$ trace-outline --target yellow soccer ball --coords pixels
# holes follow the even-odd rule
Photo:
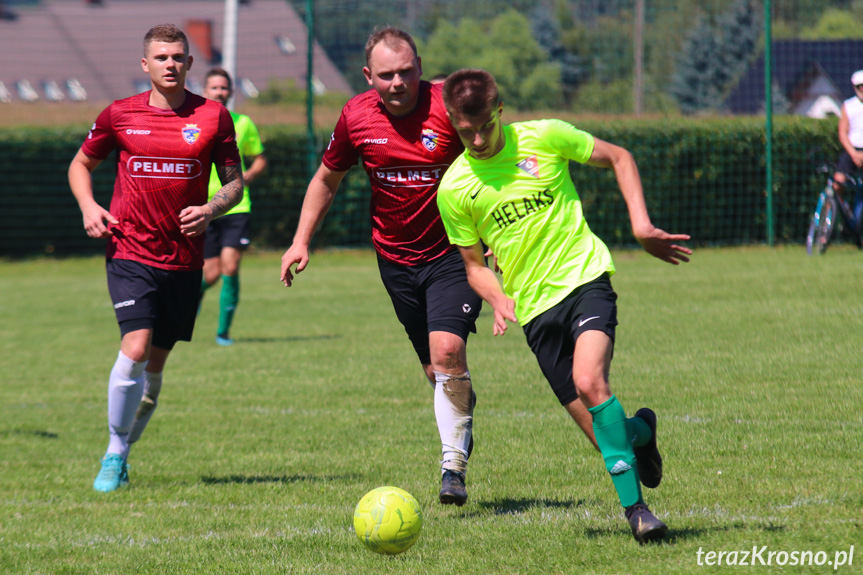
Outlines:
[[[354,529],[361,542],[373,552],[392,555],[404,552],[416,542],[420,534],[423,522],[421,509],[416,499],[405,490],[390,485],[374,489],[363,496],[355,508],[353,522]]]

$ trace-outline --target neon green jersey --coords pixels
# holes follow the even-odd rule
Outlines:
[[[502,271],[504,292],[515,301],[517,317],[523,325],[561,301],[576,288],[606,273],[614,274],[614,267],[608,248],[589,228],[582,212],[582,204],[569,174],[569,160],[586,163],[593,152],[594,137],[560,120],[542,120],[514,124],[504,127],[505,146],[498,154],[486,160],[475,160],[466,151],[448,169],[439,187],[437,201],[450,242],[459,246],[471,246],[481,240],[493,250]]]
[[[262,154],[264,150],[257,128],[250,118],[245,115],[231,112],[236,132],[236,139],[242,162],[242,169],[245,173],[245,157],[250,156],[256,156]],[[248,213],[252,210],[248,186],[245,186],[243,198],[239,204],[224,214]],[[210,201],[222,186],[214,165],[210,177],[208,193]]]

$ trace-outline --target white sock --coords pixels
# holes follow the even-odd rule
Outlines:
[[[144,388],[144,369],[147,362],[136,362],[124,355],[121,350],[110,374],[108,389],[108,418],[110,437],[109,444],[106,454],[118,454],[125,460],[129,454],[128,435],[132,425],[137,407],[141,400]]]
[[[163,372],[153,373],[146,371],[144,373],[145,378],[144,393],[135,415],[133,425],[128,437],[128,443],[131,444],[139,440],[141,435],[149,422],[158,404],[158,397],[161,389]]]
[[[467,371],[461,376],[454,376],[442,372],[434,371],[436,382],[434,400],[435,414],[442,445],[442,470],[450,470],[465,474],[467,465],[467,452],[472,432],[472,420],[473,412],[472,389],[470,375]]]

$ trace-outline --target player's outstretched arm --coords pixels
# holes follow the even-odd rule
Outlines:
[[[321,164],[308,186],[300,216],[298,226],[291,246],[283,255],[281,261],[281,272],[280,279],[286,287],[290,287],[295,279],[290,267],[296,264],[296,274],[302,272],[308,264],[309,258],[309,247],[314,233],[323,220],[333,201],[339,186],[346,173],[342,171],[334,171]]]
[[[634,237],[648,253],[666,262],[676,265],[682,262],[688,262],[693,250],[677,243],[689,240],[691,236],[684,234],[670,234],[656,227],[651,223],[646,206],[640,177],[636,163],[631,153],[622,147],[595,138],[594,150],[588,163],[593,166],[610,168],[614,170],[619,187],[626,202]]]
[[[492,270],[485,264],[484,255],[481,243],[477,243],[472,246],[457,246],[465,263],[467,279],[471,287],[480,297],[491,305],[494,311],[494,318],[493,335],[504,335],[507,329],[507,321],[515,323],[518,321],[515,315],[515,302],[505,294]]]
[[[102,161],[91,158],[79,150],[70,164],[68,171],[68,179],[71,190],[78,203],[82,213],[84,228],[90,238],[104,238],[112,235],[106,223],[115,224],[119,223],[117,219],[95,201],[92,186],[92,172]]]
[[[179,215],[181,233],[191,237],[199,236],[205,233],[207,227],[212,220],[223,215],[236,205],[242,200],[244,184],[241,166],[217,166],[216,171],[223,186],[208,203],[202,206],[189,206],[183,209]]]

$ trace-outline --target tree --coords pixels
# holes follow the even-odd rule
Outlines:
[[[365,61],[364,47],[370,33],[382,22],[390,22],[396,25],[404,19],[404,6],[398,4],[392,5],[375,2],[359,3],[352,0],[325,0],[327,1],[314,3],[315,38],[325,50],[328,56],[342,73],[355,91],[362,92],[369,88],[362,71]],[[290,0],[300,18],[305,19],[307,4],[304,0]],[[358,10],[357,4],[363,5]]]
[[[530,110],[559,107],[561,100],[560,64],[548,61],[548,56],[531,34],[529,22],[525,16],[513,10],[508,10],[490,21],[479,21],[464,17],[456,26],[446,22],[440,23],[422,48],[424,76],[429,77],[438,74],[448,74],[462,67],[474,67],[486,69],[495,76],[502,98],[508,105],[520,110]]]
[[[687,37],[671,82],[670,90],[684,114],[693,114],[703,110],[720,109],[725,98],[745,71],[758,45],[762,27],[762,16],[755,0],[735,0],[729,8],[715,19],[714,25],[708,17],[701,15],[697,18],[695,26]]]
[[[677,68],[673,75],[670,88],[671,93],[677,101],[683,114],[693,114],[701,110],[708,109],[717,105],[716,100],[719,92],[713,82],[714,64],[717,58],[718,46],[713,34],[712,28],[706,17],[698,16],[692,29],[686,39],[682,53],[678,60]]]
[[[763,28],[763,12],[754,0],[736,0],[728,11],[721,15],[717,22],[719,33],[719,48],[714,75],[714,81],[719,91],[719,96],[724,99],[746,70],[756,50]]]
[[[824,11],[815,26],[801,31],[801,38],[813,40],[836,39],[859,39],[863,38],[863,27],[860,22],[855,16],[854,12],[831,8]]]
[[[633,110],[632,85],[628,79],[621,79],[608,83],[603,83],[591,81],[581,84],[572,104],[572,109],[577,113],[593,112],[607,114],[631,114]]]
[[[469,17],[465,17],[456,25],[446,21],[441,21],[426,42],[416,39],[422,60],[424,77],[430,78],[439,74],[448,74],[467,65],[462,54],[478,54],[482,52],[487,41],[479,22]]]
[[[585,66],[580,56],[570,52],[563,46],[560,20],[546,3],[540,3],[530,12],[531,31],[540,46],[548,55],[550,61],[559,65],[562,86],[567,95],[571,94],[586,74]]]

